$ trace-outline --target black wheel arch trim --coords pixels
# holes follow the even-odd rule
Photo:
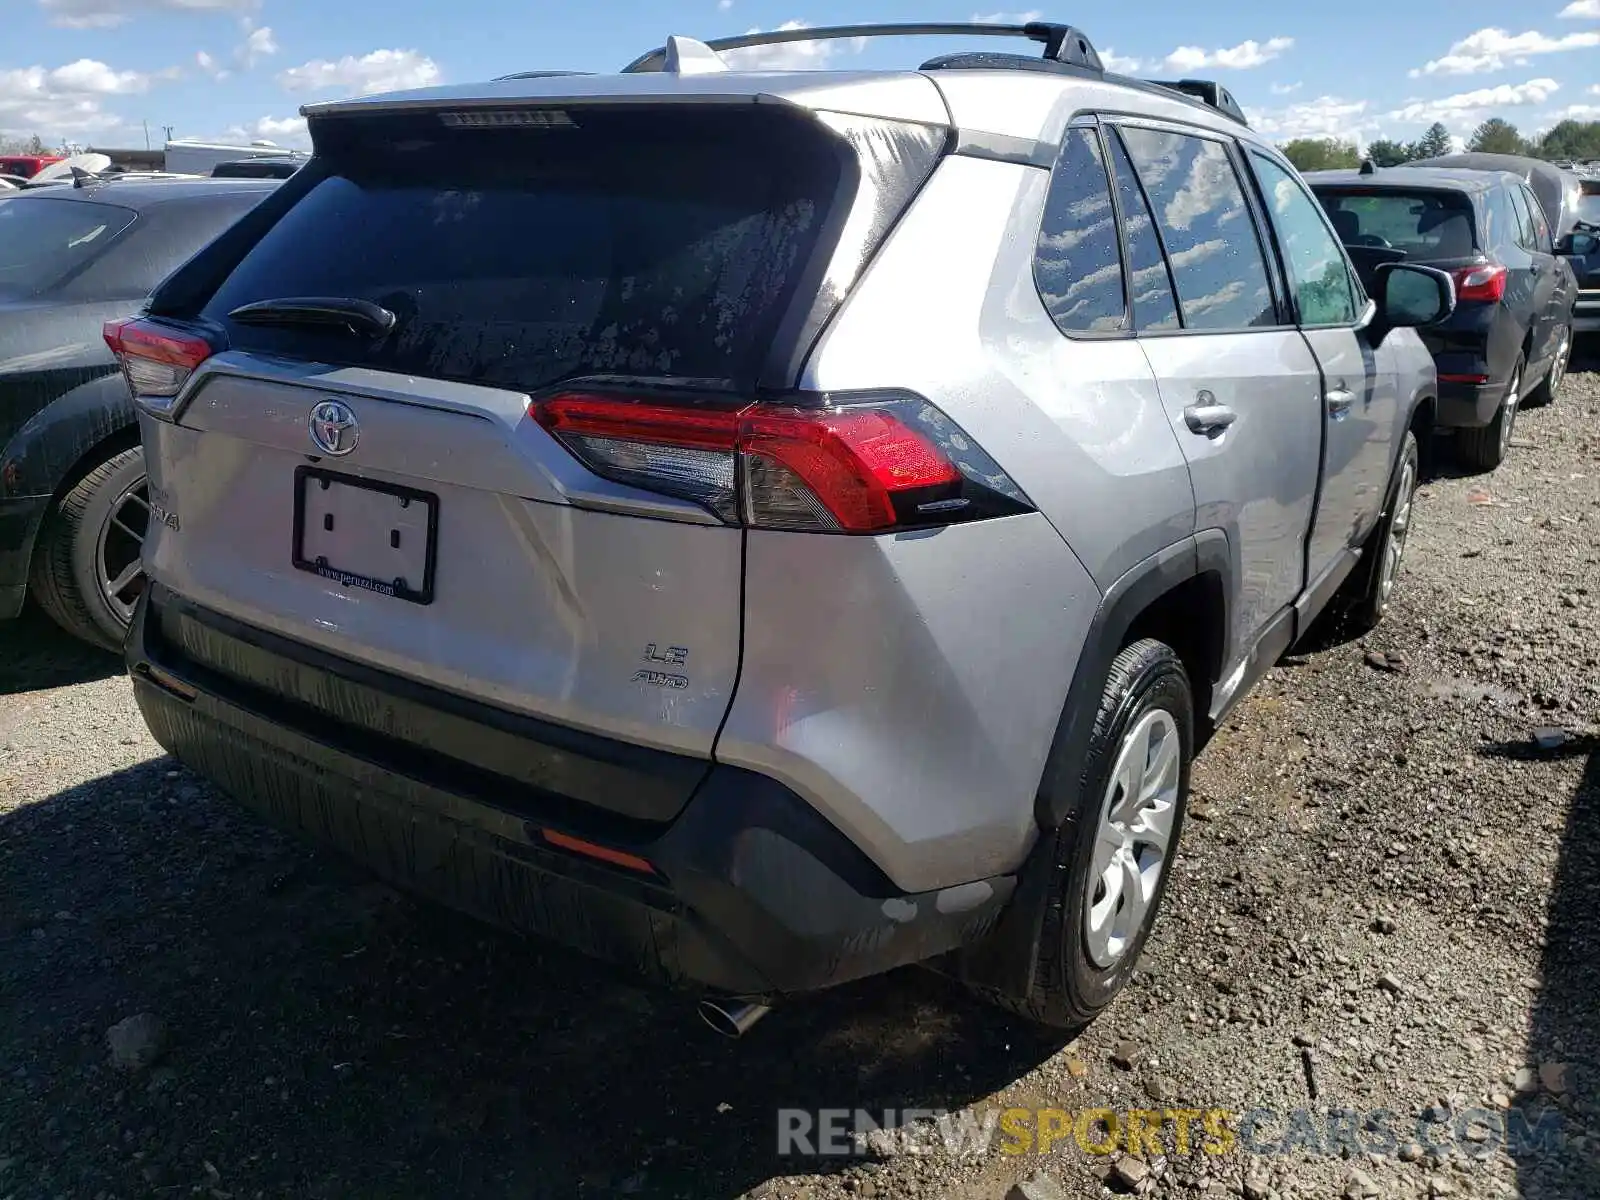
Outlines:
[[[1137,619],[1166,593],[1204,574],[1216,574],[1222,582],[1224,602],[1232,595],[1235,571],[1230,543],[1224,531],[1212,528],[1177,541],[1132,567],[1107,588],[1093,618],[1066,697],[1035,800],[1037,837],[1020,870],[1013,898],[990,937],[937,966],[975,986],[993,988],[1014,995],[1030,994],[1037,963],[1037,949],[1045,904],[1054,871],[1055,833],[1077,807],[1077,765],[1083,761],[1093,729],[1105,680]],[[1215,687],[1219,680],[1203,681]]]
[[[13,436],[0,455],[0,499],[57,495],[74,480],[75,471],[96,448],[124,439],[128,447],[137,444],[137,413],[122,374],[114,371],[83,383],[55,399],[30,418]]]
[[[1035,815],[1040,829],[1055,830],[1073,809],[1075,798],[1061,782],[1072,777],[1072,765],[1081,760],[1093,727],[1101,689],[1111,665],[1138,617],[1171,590],[1201,575],[1214,574],[1222,581],[1224,601],[1233,594],[1232,582],[1235,572],[1229,540],[1222,529],[1208,529],[1175,542],[1129,569],[1106,589],[1092,620],[1072,680],[1036,796]],[[1205,684],[1215,685],[1219,680],[1206,680]]]

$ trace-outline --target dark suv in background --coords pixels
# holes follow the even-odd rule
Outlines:
[[[1576,332],[1586,334],[1600,333],[1600,177],[1586,177],[1581,180],[1581,190],[1576,208],[1577,226],[1571,236],[1576,243],[1571,261],[1578,280],[1580,290],[1574,309],[1574,328]]]
[[[1561,386],[1571,352],[1576,281],[1559,254],[1543,207],[1523,179],[1510,173],[1450,168],[1373,168],[1368,164],[1357,170],[1311,172],[1307,177],[1369,289],[1379,266],[1401,262],[1424,264],[1448,271],[1455,280],[1458,304],[1451,319],[1420,332],[1435,360],[1439,383],[1438,428],[1454,429],[1458,454],[1467,466],[1493,470],[1508,452],[1518,408],[1525,398],[1541,402],[1552,399]]]
[[[122,181],[45,187],[0,197],[0,620],[17,617],[28,594],[68,632],[111,649],[120,645],[143,581],[140,551],[149,520],[164,520],[162,506],[148,492],[133,403],[123,375],[101,334],[105,321],[134,313],[154,286],[277,185],[271,180]]]

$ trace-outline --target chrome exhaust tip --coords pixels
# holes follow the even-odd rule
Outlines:
[[[771,1005],[734,999],[707,998],[700,1001],[698,1008],[699,1017],[715,1032],[730,1039],[738,1039],[771,1011]]]

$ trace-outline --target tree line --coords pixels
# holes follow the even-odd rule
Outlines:
[[[1301,171],[1358,167],[1365,156],[1379,167],[1395,166],[1406,162],[1448,154],[1453,149],[1449,132],[1442,123],[1435,123],[1413,143],[1378,138],[1367,145],[1363,154],[1356,142],[1331,137],[1294,139],[1280,148]],[[1549,160],[1600,161],[1600,121],[1564,120],[1543,133],[1532,138],[1524,137],[1514,124],[1497,117],[1481,123],[1466,144],[1469,151],[1523,155]]]
[[[42,139],[36,134],[29,137],[13,137],[0,134],[0,154],[31,155],[42,155],[52,153],[46,146]]]

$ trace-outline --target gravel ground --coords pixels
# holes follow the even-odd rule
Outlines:
[[[1261,685],[1196,766],[1196,805],[1162,921],[1136,982],[1095,1027],[1065,1047],[995,1014],[925,972],[903,973],[780,1010],[738,1045],[704,1033],[683,998],[642,991],[566,955],[529,946],[411,901],[264,828],[158,753],[112,660],[74,647],[33,616],[0,632],[0,1197],[543,1196],[1034,1198],[1132,1190],[1250,1197],[1600,1195],[1600,597],[1600,372],[1574,376],[1557,405],[1525,412],[1511,461],[1492,477],[1439,477],[1424,485],[1398,605],[1373,637],[1290,659]],[[965,1109],[977,1121],[1006,1107],[1269,1109],[1250,1144],[1297,1143],[1290,1153],[1146,1154],[1140,1161],[1084,1153],[1070,1137],[1050,1155],[917,1153],[877,1136],[866,1159],[820,1163],[778,1156],[776,1108]],[[1545,1147],[1498,1140],[1493,1112],[1555,1135]],[[1366,1116],[1391,1111],[1395,1149],[1377,1154]],[[1330,1109],[1357,1111],[1355,1143],[1330,1135]],[[1408,1146],[1422,1113],[1438,1148]],[[1542,749],[1531,738],[1540,726],[1566,731]]]

